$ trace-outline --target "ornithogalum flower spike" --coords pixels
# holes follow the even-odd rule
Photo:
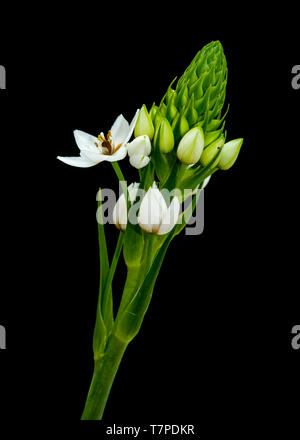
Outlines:
[[[244,139],[228,140],[225,128],[225,120],[228,110],[224,112],[228,71],[223,47],[219,41],[213,41],[199,51],[178,81],[173,80],[159,101],[148,109],[145,104],[136,113],[130,125],[121,114],[116,120],[106,136],[102,133],[96,137],[75,129],[74,136],[81,155],[74,157],[58,157],[62,162],[77,167],[90,167],[104,161],[111,162],[123,190],[117,202],[115,198],[111,217],[113,222],[120,231],[114,253],[108,253],[103,220],[102,191],[98,192],[99,205],[97,210],[100,262],[99,295],[93,341],[94,363],[94,372],[82,417],[83,420],[100,420],[102,416],[116,374],[127,346],[139,332],[153,294],[158,275],[170,243],[185,227],[193,213],[201,192],[209,181],[212,174],[230,169],[236,161]],[[122,255],[128,272],[120,303],[116,311],[111,285],[117,272],[118,261]],[[128,186],[118,163],[128,154],[130,163],[129,172],[138,175],[139,182]],[[107,255],[112,255],[111,261]]]

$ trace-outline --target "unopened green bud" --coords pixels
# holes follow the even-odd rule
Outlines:
[[[155,148],[158,147],[162,153],[168,153],[173,150],[175,143],[173,131],[169,122],[166,118],[163,118],[155,135],[154,142]]]
[[[187,120],[184,115],[180,114],[178,114],[178,115],[174,120],[172,124],[173,134],[174,132],[175,141],[177,141],[181,139],[188,131],[189,129],[189,125]]]
[[[158,106],[157,106],[154,104],[153,104],[150,110],[149,114],[153,123],[154,123],[155,118],[157,110],[158,110]]]
[[[166,111],[167,107],[165,103],[162,103],[159,108],[161,115],[164,116],[166,115]]]
[[[150,116],[145,105],[143,105],[139,113],[134,132],[135,137],[146,135],[148,136],[150,140],[153,138],[154,132],[154,127]]]
[[[237,158],[241,147],[243,143],[243,139],[241,138],[239,139],[233,140],[228,142],[223,146],[218,164],[218,167],[223,170],[228,170],[233,165]]]
[[[188,84],[186,83],[181,89],[178,95],[177,105],[178,105],[180,109],[184,107],[187,103],[189,98],[188,89]]]
[[[178,115],[178,111],[175,104],[177,97],[176,92],[174,92],[171,98],[168,103],[166,111],[166,116],[169,121],[173,121],[176,117]]]
[[[192,126],[196,123],[198,119],[198,115],[197,112],[194,107],[194,96],[193,94],[189,102],[189,103],[185,112],[185,116],[190,126]]]
[[[158,107],[157,110],[155,114],[154,125],[155,131],[157,130],[163,118],[163,117]]]
[[[211,120],[207,126],[207,130],[209,131],[218,129],[222,122],[222,119],[215,119]]]
[[[201,156],[203,150],[204,144],[204,134],[202,128],[196,127],[187,132],[183,137],[180,142],[178,147],[177,154],[178,159],[183,163],[189,165],[194,164],[198,162]]]
[[[205,146],[209,145],[210,144],[219,138],[223,130],[221,129],[219,130],[217,130],[209,132],[205,134]]]
[[[200,161],[203,166],[206,166],[211,162],[218,152],[223,146],[225,142],[224,136],[221,136],[221,137],[212,143],[207,147],[204,150],[201,156]],[[214,162],[211,166],[212,168],[216,166],[218,164],[220,155]]]

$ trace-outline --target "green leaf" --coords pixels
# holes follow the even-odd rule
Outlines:
[[[98,194],[98,209],[97,211],[98,229],[99,255],[100,259],[100,272],[99,293],[97,307],[96,318],[96,322],[94,331],[93,344],[94,353],[95,359],[99,357],[106,343],[107,331],[103,318],[102,309],[102,297],[106,282],[109,270],[109,264],[106,241],[104,227],[103,223],[102,208],[101,191],[100,187]]]
[[[134,296],[116,321],[114,330],[113,331],[116,336],[123,341],[130,342],[136,335],[139,331],[145,314],[148,308],[152,296],[152,292],[164,258],[168,247],[173,237],[174,231],[171,231],[166,240],[161,247],[158,252],[151,267],[148,272],[143,282]]]

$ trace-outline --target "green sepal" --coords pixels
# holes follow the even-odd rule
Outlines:
[[[144,244],[144,238],[142,230],[138,224],[133,224],[128,221],[125,234],[123,248],[123,254],[125,262],[128,267],[138,267],[141,263],[142,258],[143,254]],[[134,206],[137,207],[137,205]]]

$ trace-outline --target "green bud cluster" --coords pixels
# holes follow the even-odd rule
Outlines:
[[[212,41],[201,49],[196,55],[175,86],[172,81],[158,107],[154,102],[149,112],[144,104],[141,109],[135,129],[135,136],[148,135],[152,143],[155,169],[159,177],[165,180],[170,173],[176,159],[186,165],[194,165],[193,170],[189,170],[189,175],[196,172],[196,168],[200,173],[200,168],[207,167],[212,170],[217,167],[223,170],[229,169],[233,165],[242,144],[242,138],[225,143],[224,122],[227,111],[222,117],[222,112],[226,96],[227,74],[227,64],[222,45],[219,41]],[[169,154],[174,150],[174,154]]]
[[[166,97],[167,105],[174,105],[179,113],[184,113],[187,120],[190,126],[202,121],[208,125],[214,118],[218,118],[221,113],[225,101],[227,78],[227,64],[222,45],[219,41],[213,41],[205,46],[199,51],[177,83],[176,90],[169,89]]]

